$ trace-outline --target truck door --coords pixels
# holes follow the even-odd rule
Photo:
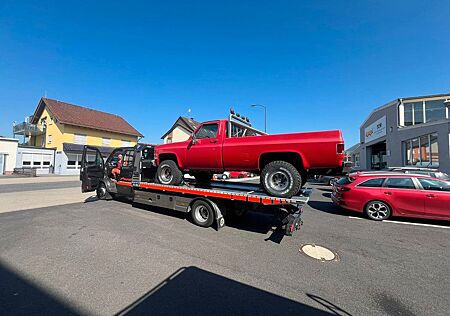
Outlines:
[[[81,164],[80,177],[81,182],[82,180],[82,192],[88,192],[95,191],[101,179],[103,179],[105,175],[104,164],[103,158],[100,152],[97,148],[89,146],[84,146]]]
[[[222,142],[220,141],[219,122],[209,122],[202,125],[200,127],[195,133],[191,142],[189,142],[186,155],[186,162],[185,169],[200,170],[204,169],[213,171],[214,170],[222,170]]]

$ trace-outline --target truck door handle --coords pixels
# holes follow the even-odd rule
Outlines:
[[[210,143],[216,143],[219,141],[216,139],[212,139],[211,138]]]
[[[385,195],[392,195],[392,193],[388,191],[384,192]]]
[[[433,194],[426,194],[426,197],[432,198],[437,197]]]

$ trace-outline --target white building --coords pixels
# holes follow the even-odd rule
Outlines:
[[[0,137],[0,175],[8,175],[12,174],[16,165],[16,157],[18,145],[19,140],[14,138],[8,138]]]

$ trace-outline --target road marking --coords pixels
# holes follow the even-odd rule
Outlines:
[[[349,216],[349,218],[354,219],[364,219],[360,217]]]
[[[403,222],[387,220],[383,220],[383,222],[390,223],[394,223],[408,225],[417,226],[432,227],[439,228],[450,229],[450,226],[446,226],[430,224],[418,223],[407,222]]]

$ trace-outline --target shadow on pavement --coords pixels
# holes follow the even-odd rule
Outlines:
[[[56,298],[47,291],[20,276],[10,268],[1,263],[0,264],[0,315],[79,315],[79,313],[63,302],[60,299]]]
[[[352,315],[334,304],[325,299],[315,295],[311,294],[308,293],[307,296],[318,303],[323,306],[327,309],[334,315],[343,315],[350,316]]]
[[[188,267],[180,269],[153,289],[121,311],[116,315],[247,315],[349,315],[345,311],[324,300],[319,303],[331,312],[321,310],[230,279],[195,267]],[[318,302],[317,296],[313,299]],[[323,303],[327,302],[328,306]]]
[[[92,202],[99,201],[98,197],[94,195],[95,196],[91,196],[85,199],[84,203],[88,203]]]
[[[330,201],[314,201],[310,200],[308,203],[309,206],[314,209],[317,210],[328,213],[340,215],[348,215],[346,211],[333,203]]]

